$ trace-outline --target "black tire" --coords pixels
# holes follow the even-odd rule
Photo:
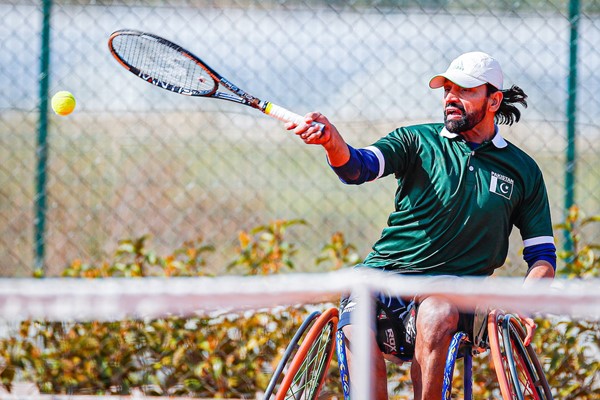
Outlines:
[[[279,363],[272,376],[268,386],[265,391],[264,400],[269,400],[274,391],[276,385],[281,382],[284,370],[288,363],[288,362],[297,351],[299,347],[299,343],[305,333],[310,327],[316,318],[320,316],[322,312],[316,311],[308,316],[303,322],[299,329],[297,330],[287,347]]]
[[[523,342],[526,335],[525,330],[516,316],[495,311],[490,314],[489,326],[490,345],[502,393],[503,400],[551,400],[553,397],[542,367],[531,344],[526,347]]]
[[[326,376],[335,348],[335,338],[338,320],[338,309],[330,308],[321,314],[313,313],[304,322],[292,340],[274,374],[265,395],[265,400],[270,399],[274,388],[281,378],[281,382],[274,396],[276,400],[316,400]]]

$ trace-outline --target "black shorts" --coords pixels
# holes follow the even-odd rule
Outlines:
[[[398,358],[403,361],[411,361],[414,354],[414,346],[416,338],[416,319],[418,311],[418,305],[413,298],[408,298],[396,296],[389,296],[379,293],[375,297],[376,313],[376,335],[378,346],[383,353]],[[359,298],[351,294],[342,298],[340,305],[340,317],[338,325],[339,329],[351,324],[351,316]],[[474,315],[473,313],[459,313],[458,330],[472,335]]]

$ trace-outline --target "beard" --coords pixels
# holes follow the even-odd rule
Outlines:
[[[456,108],[461,111],[461,118],[458,120],[448,120],[446,112],[444,112],[444,122],[446,130],[452,133],[461,133],[472,129],[484,119],[485,115],[485,106],[483,106],[479,109],[467,114],[464,108],[459,104],[453,103],[448,105]]]

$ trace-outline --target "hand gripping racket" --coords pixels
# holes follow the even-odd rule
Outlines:
[[[271,102],[261,100],[247,93],[223,77],[199,58],[183,48],[165,39],[155,35],[134,30],[118,30],[111,34],[108,42],[109,48],[112,54],[122,66],[140,78],[158,87],[177,93],[190,96],[222,99],[249,106],[284,122],[293,122],[299,125],[305,123],[303,117]],[[323,130],[323,124],[313,123]]]

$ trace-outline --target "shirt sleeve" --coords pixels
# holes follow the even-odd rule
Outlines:
[[[417,132],[409,127],[402,127],[393,131],[386,136],[381,138],[368,148],[376,148],[384,161],[381,166],[381,177],[393,174],[397,178],[404,176],[419,156],[419,142]],[[434,132],[435,136],[439,133]]]
[[[556,269],[556,248],[554,244],[553,230],[552,226],[549,203],[546,190],[541,171],[537,168],[536,173],[536,177],[528,187],[528,191],[520,206],[516,215],[515,225],[519,228],[523,240],[524,248],[523,257],[530,267],[538,260],[546,260]]]

